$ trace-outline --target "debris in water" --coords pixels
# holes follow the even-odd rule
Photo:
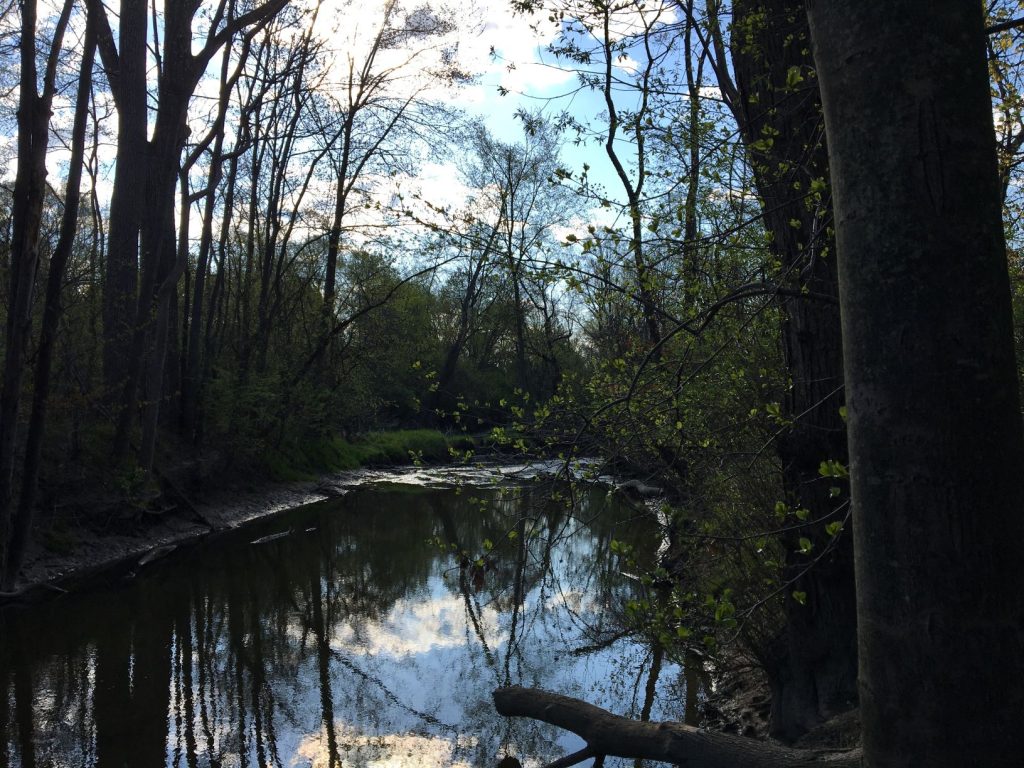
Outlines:
[[[256,545],[268,543],[288,536],[293,532],[290,528],[286,531],[264,536],[251,541],[250,544]]]

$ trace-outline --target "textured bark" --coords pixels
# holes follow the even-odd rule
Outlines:
[[[42,80],[42,90],[38,91],[35,39],[37,30],[37,3],[33,0],[20,4],[21,40],[34,43],[21,45],[19,88],[17,166],[12,202],[9,289],[6,323],[5,345],[0,387],[0,567],[0,589],[9,589],[11,580],[6,576],[9,557],[20,560],[22,553],[14,550],[24,545],[24,536],[18,541],[11,541],[11,520],[14,496],[17,437],[23,375],[32,327],[32,309],[39,258],[40,231],[46,186],[46,158],[49,135],[49,120],[55,85],[57,63],[72,7],[72,0],[66,0],[55,29]]]
[[[147,0],[124,0],[119,7],[120,20],[115,51],[114,37],[106,20],[106,12],[100,0],[90,0],[89,9],[100,24],[102,58],[118,113],[117,152],[108,224],[107,252],[103,290],[103,373],[108,396],[114,402],[128,379],[131,360],[126,354],[135,322],[138,269],[139,228],[146,191],[147,90],[146,73]]]
[[[785,597],[786,628],[765,659],[772,691],[771,731],[775,736],[790,740],[856,703],[856,611],[854,590],[852,538],[847,532],[834,539],[823,530],[828,523],[843,520],[829,491],[837,482],[818,473],[823,460],[847,463],[846,431],[841,417],[843,374],[839,303],[817,297],[839,297],[827,181],[829,173],[818,88],[810,53],[809,33],[802,0],[738,0],[734,5],[731,48],[736,91],[730,102],[748,150],[770,240],[769,247],[781,264],[780,286],[789,289],[782,303],[782,342],[785,364],[792,383],[783,400],[782,411],[793,425],[777,442],[788,505],[808,510],[811,525],[796,532],[786,543],[788,552],[784,577],[791,584]],[[797,537],[808,537],[815,547],[809,554],[799,554]],[[793,591],[807,595],[803,604],[792,597]]]
[[[67,265],[71,254],[77,227],[86,133],[96,39],[94,19],[90,16],[87,22],[77,92],[71,143],[71,150],[59,239],[50,261],[39,346],[37,350],[31,413],[27,432],[24,464],[17,510],[14,517],[7,560],[3,575],[2,588],[6,591],[13,589],[27,547],[32,524],[45,429],[54,348],[57,340],[58,326],[63,311],[61,296]]]
[[[1024,526],[1020,480],[1024,453],[995,142],[989,96],[981,5],[950,0],[926,4],[905,0],[884,4],[811,1],[808,5],[829,138],[840,266],[858,594],[861,710],[865,766],[1019,766],[1021,758],[1020,715],[1024,710],[1024,574],[1019,565]]]
[[[557,761],[566,767],[589,757],[606,756],[654,760],[702,768],[797,768],[803,766],[833,766],[837,768],[857,768],[860,764],[859,753],[791,749],[742,737],[706,731],[679,723],[668,722],[652,723],[625,718],[579,700],[534,689],[510,687],[497,690],[493,693],[496,710],[504,716],[533,718],[576,733],[587,743],[587,749],[580,753],[577,761]]]

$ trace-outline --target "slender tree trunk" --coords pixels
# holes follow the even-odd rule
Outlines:
[[[337,174],[337,186],[334,213],[328,239],[328,248],[325,269],[324,292],[324,306],[329,328],[333,318],[336,289],[336,276],[343,222],[346,211],[348,194],[351,188],[351,183],[348,177],[352,148],[352,134],[354,113],[351,105],[345,116],[341,138],[342,138],[341,159]]]
[[[221,223],[217,249],[217,272],[210,298],[204,342],[205,352],[203,359],[203,379],[208,377],[215,354],[222,344],[223,331],[226,324],[229,301],[229,287],[228,280],[231,270],[231,254],[232,246],[231,229],[233,216],[238,164],[237,147],[233,153],[225,179],[224,212]],[[201,389],[200,400],[196,407],[201,409]],[[198,420],[197,425],[201,427],[202,421]]]
[[[698,233],[698,220],[697,213],[698,195],[700,188],[701,146],[700,142],[702,133],[700,129],[701,101],[701,87],[704,57],[702,55],[698,68],[694,69],[692,44],[693,4],[694,0],[687,0],[687,14],[684,45],[684,58],[688,97],[689,127],[688,148],[687,190],[685,199],[683,273],[686,278],[683,290],[696,292],[700,272],[697,265],[698,251],[697,241]]]
[[[1024,572],[1020,568],[1024,499],[1020,483],[1024,452],[1008,277],[981,5],[948,0],[924,4],[905,0],[882,4],[811,1],[808,6],[830,148],[840,268],[858,593],[861,709],[865,766],[1008,766],[1021,764],[1020,714],[1024,709]]]
[[[603,93],[608,115],[608,127],[605,140],[605,152],[613,166],[626,194],[630,219],[630,244],[637,286],[636,293],[640,306],[647,338],[646,342],[653,347],[661,342],[661,323],[657,312],[656,293],[656,276],[648,264],[644,249],[642,210],[642,191],[646,177],[644,149],[643,118],[647,112],[650,93],[649,80],[653,63],[649,60],[646,66],[640,97],[640,104],[634,117],[635,127],[634,135],[638,166],[635,183],[630,179],[621,161],[615,145],[620,124],[619,113],[613,97],[616,85],[613,69],[615,59],[618,55],[611,29],[612,5],[602,5],[604,58]]]
[[[0,560],[4,566],[10,557],[10,529],[15,479],[14,472],[24,359],[31,330],[31,305],[38,259],[38,242],[45,178],[46,129],[39,130],[42,111],[37,90],[37,72],[34,45],[21,45],[21,76],[18,115],[18,159],[12,206],[9,301],[6,323],[5,353],[0,392]],[[23,40],[35,40],[37,6],[34,0],[21,5],[21,35]]]
[[[189,440],[195,439],[196,435],[200,389],[203,380],[202,363],[204,347],[201,343],[205,325],[211,324],[212,312],[204,318],[204,308],[206,304],[206,286],[213,244],[213,221],[216,211],[217,194],[223,174],[224,125],[231,92],[230,83],[237,81],[237,76],[229,77],[231,47],[226,45],[221,67],[220,82],[220,98],[217,117],[213,129],[215,136],[211,152],[202,227],[196,265],[191,305],[187,310],[190,320],[185,345],[186,349],[182,375],[181,411],[182,433]],[[231,212],[226,208],[223,219],[227,222]],[[243,59],[247,56],[248,48],[246,44],[242,53]]]
[[[36,277],[39,264],[39,238],[46,187],[46,157],[49,135],[49,121],[58,59],[72,7],[72,0],[66,0],[55,29],[43,79],[42,93],[38,92],[35,41],[37,18],[36,0],[27,0],[21,4],[21,40],[34,43],[21,45],[18,124],[18,157],[13,198],[10,250],[10,281],[2,381],[0,385],[0,567],[0,583],[10,586],[7,576],[9,558],[19,563],[23,553],[17,550],[19,544],[11,542],[11,522],[14,498],[16,453],[22,382],[31,330]]]
[[[62,312],[61,295],[67,264],[71,254],[78,222],[81,184],[96,38],[95,22],[90,13],[87,23],[77,92],[68,175],[59,239],[50,262],[40,340],[37,352],[32,408],[27,435],[20,496],[11,536],[11,542],[3,578],[3,590],[13,589],[27,546],[32,522],[45,430],[47,407],[51,381],[51,369],[59,322]]]

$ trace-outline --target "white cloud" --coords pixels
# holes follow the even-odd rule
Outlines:
[[[612,66],[629,74],[634,74],[638,72],[640,68],[640,63],[627,54],[623,54],[615,59]]]
[[[384,620],[364,628],[357,640],[351,626],[345,625],[332,640],[332,647],[354,655],[376,656],[383,653],[396,658],[414,654],[421,654],[431,649],[463,647],[467,642],[466,612],[465,603],[461,596],[450,594],[430,600],[398,601]],[[479,619],[481,625],[489,628],[488,638],[494,647],[500,647],[505,641],[507,633],[498,630],[499,614],[493,606],[487,606],[482,609]]]

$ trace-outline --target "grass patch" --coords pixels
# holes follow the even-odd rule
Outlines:
[[[376,466],[390,466],[422,462],[432,464],[446,463],[452,460],[452,451],[463,453],[476,447],[477,443],[472,437],[465,435],[448,436],[436,430],[420,429],[369,433],[350,442],[340,437],[327,437],[267,451],[262,457],[262,463],[271,477],[279,481],[309,480],[322,473]]]

